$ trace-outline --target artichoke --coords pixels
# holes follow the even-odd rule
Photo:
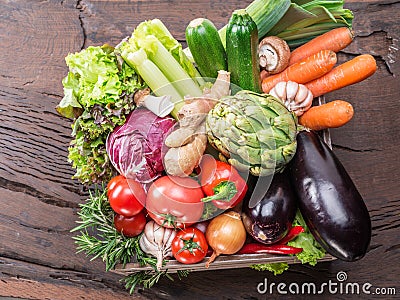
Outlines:
[[[208,114],[206,121],[206,127],[209,143],[220,152],[220,159],[225,160],[240,171],[247,171],[256,176],[267,176],[283,170],[286,165],[292,158],[296,151],[297,120],[295,115],[289,111],[279,99],[267,94],[260,94],[243,90],[234,95],[223,97]]]

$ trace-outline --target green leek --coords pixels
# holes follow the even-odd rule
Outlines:
[[[315,37],[338,27],[352,27],[353,13],[348,9],[343,8],[344,2],[343,0],[315,0],[311,1],[299,0],[294,0],[288,11],[278,23],[268,33],[268,35],[275,35],[285,40],[291,48],[297,47],[307,42]]]
[[[257,25],[259,37],[259,41],[266,36],[274,35],[285,39],[291,48],[299,46],[317,36],[337,27],[352,27],[353,13],[348,9],[343,9],[344,0],[280,0],[255,0],[245,9],[249,14]],[[218,31],[224,46],[226,43],[226,25]]]

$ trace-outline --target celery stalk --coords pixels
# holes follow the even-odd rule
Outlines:
[[[177,113],[183,105],[182,97],[175,88],[166,77],[152,61],[148,59],[147,55],[145,50],[141,49],[134,52],[122,52],[121,54],[124,60],[133,68],[134,68],[147,84],[156,96],[170,95],[172,100],[175,105],[174,109],[171,113],[173,117],[177,119]]]
[[[202,95],[202,92],[199,87],[185,71],[172,55],[157,38],[153,35],[147,35],[144,39],[137,41],[140,48],[145,50],[148,56],[153,62],[161,71],[175,87],[182,97],[183,98],[186,96],[198,97]]]
[[[150,35],[154,35],[164,46],[172,55],[190,77],[197,81],[197,83],[201,86],[205,84],[204,80],[191,61],[184,52],[181,45],[173,36],[161,20],[157,19],[154,19],[142,22],[136,27],[136,28],[132,34],[132,41],[140,40]]]

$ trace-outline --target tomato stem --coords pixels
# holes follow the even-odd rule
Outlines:
[[[231,181],[222,181],[217,185],[213,188],[214,194],[214,195],[206,197],[202,199],[202,202],[207,202],[215,200],[217,200],[229,202],[237,193],[237,189],[235,183]]]
[[[194,250],[197,249],[204,253],[204,251],[202,247],[196,242],[192,239],[194,239],[194,233],[193,236],[189,239],[180,238],[184,244],[184,246],[176,253],[178,254],[186,250],[188,250],[192,255],[194,254]]]

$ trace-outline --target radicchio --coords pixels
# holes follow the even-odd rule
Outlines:
[[[135,179],[143,183],[149,182],[160,176],[164,169],[163,162],[163,144],[166,137],[170,132],[175,124],[175,120],[170,117],[161,118],[145,108],[138,108],[129,114],[124,124],[115,128],[113,132],[107,137],[106,146],[106,150],[112,164],[119,173],[127,178]]]

